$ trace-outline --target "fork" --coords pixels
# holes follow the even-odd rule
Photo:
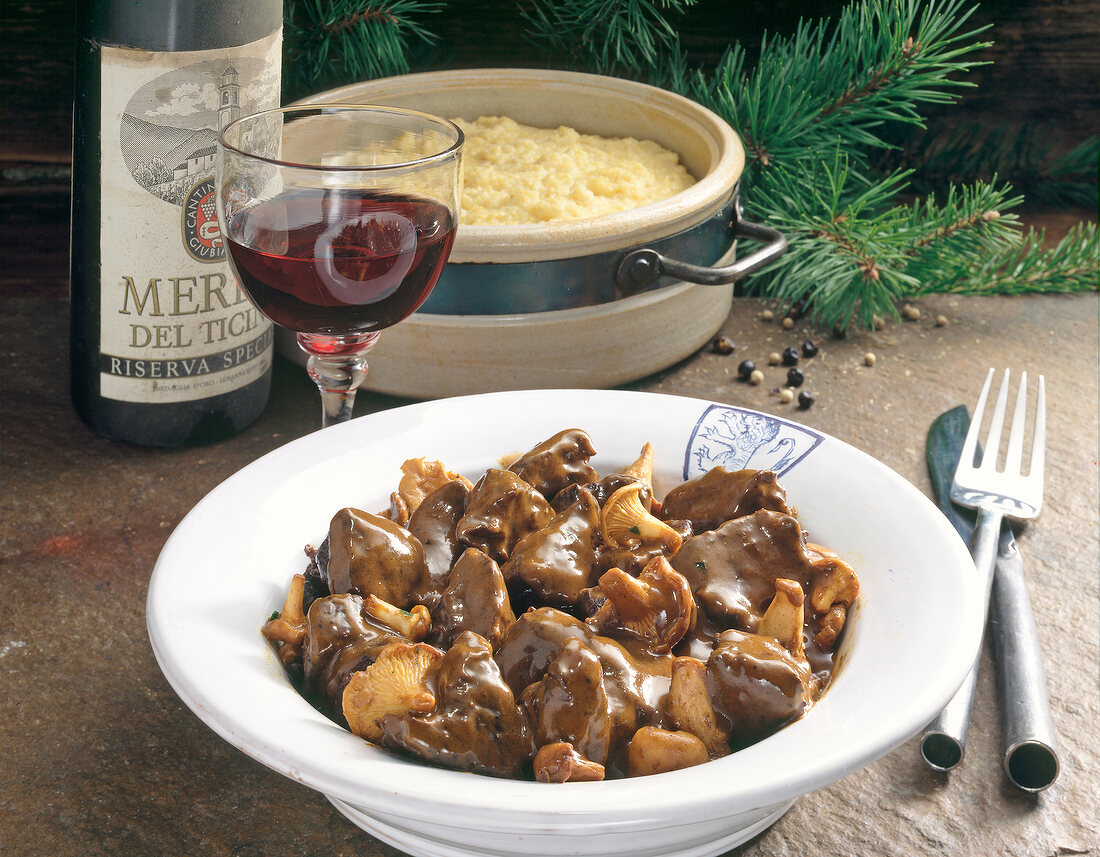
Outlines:
[[[1027,403],[1027,374],[1022,372],[1011,425],[1003,470],[997,468],[1009,392],[1010,372],[1005,370],[991,418],[987,441],[980,462],[976,463],[979,436],[995,370],[990,369],[980,394],[962,449],[951,487],[950,497],[955,503],[977,510],[977,520],[970,543],[972,559],[984,585],[986,611],[993,584],[1001,525],[1006,516],[1018,520],[1028,520],[1037,516],[1042,504],[1045,455],[1045,389],[1043,376],[1039,376],[1029,469],[1025,476],[1022,471]],[[955,696],[923,733],[920,746],[925,761],[935,770],[946,771],[958,764],[963,758],[980,656],[980,650],[973,667]]]

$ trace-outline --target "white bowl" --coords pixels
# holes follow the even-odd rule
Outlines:
[[[220,736],[272,769],[324,793],[352,821],[386,843],[423,857],[544,854],[703,857],[722,853],[772,824],[800,796],[835,781],[902,744],[930,721],[960,686],[979,647],[984,607],[974,568],[965,546],[937,508],[915,488],[869,456],[831,437],[774,416],[688,398],[621,391],[556,390],[489,394],[417,404],[365,417],[299,439],[251,464],[210,493],[178,526],[159,557],[150,585],[146,614],[152,646],[165,675],[187,705]],[[425,455],[473,478],[506,453],[523,451],[568,426],[588,430],[598,452],[592,463],[602,474],[629,463],[647,439],[656,446],[656,494],[714,465],[776,469],[813,540],[837,551],[853,565],[861,580],[861,595],[851,615],[831,689],[803,718],[745,750],[695,768],[643,778],[557,785],[505,780],[429,767],[396,757],[360,740],[321,715],[294,691],[258,628],[282,602],[290,577],[304,567],[302,545],[321,542],[333,513],[343,506],[384,509],[405,458]]]

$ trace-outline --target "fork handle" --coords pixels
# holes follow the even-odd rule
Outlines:
[[[1050,712],[1041,648],[1024,576],[1022,559],[1014,542],[1002,543],[996,564],[989,629],[992,637],[1002,716],[1003,767],[1010,780],[1023,791],[1038,792],[1052,785],[1058,776],[1060,768],[1053,723]]]
[[[945,772],[955,767],[964,757],[970,717],[981,654],[980,647],[970,671],[955,695],[921,735],[920,749],[922,756],[930,767],[938,771]],[[975,569],[982,584],[984,612],[982,625],[984,629],[992,587],[1000,528],[1003,520],[1003,514],[995,509],[981,508],[970,540],[970,550]]]

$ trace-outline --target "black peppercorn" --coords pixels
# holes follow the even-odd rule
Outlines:
[[[743,379],[747,380],[755,369],[755,363],[751,360],[744,360],[738,367],[738,375]]]
[[[787,373],[787,385],[793,387],[798,387],[802,385],[805,379],[803,370],[797,367],[791,367]]]
[[[788,366],[792,366],[798,363],[800,358],[798,349],[793,346],[788,346],[782,353],[781,357],[783,365]]]
[[[802,353],[804,357],[811,358],[817,355],[819,351],[817,343],[811,340],[808,340],[802,344]]]
[[[734,342],[724,335],[719,335],[712,341],[712,349],[715,353],[727,355],[731,353],[735,350],[735,346]]]
[[[808,409],[813,405],[815,398],[811,392],[807,391],[802,391],[798,397],[798,404],[800,409],[804,410]]]

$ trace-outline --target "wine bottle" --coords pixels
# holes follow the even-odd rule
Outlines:
[[[77,7],[77,30],[71,223],[70,334],[71,394],[76,411],[89,426],[107,436],[137,444],[159,446],[209,442],[236,433],[255,420],[266,405],[270,390],[273,334],[271,324],[253,308],[230,273],[215,208],[214,150],[220,129],[240,115],[278,106],[280,99],[282,0],[80,0]]]

